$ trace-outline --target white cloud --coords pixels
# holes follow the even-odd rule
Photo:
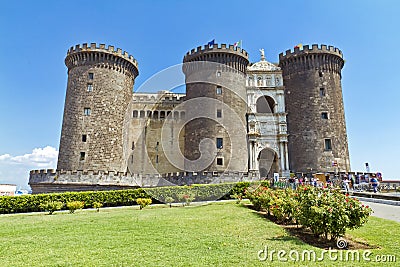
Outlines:
[[[28,188],[29,171],[36,169],[55,169],[57,164],[58,152],[55,148],[50,146],[47,146],[43,148],[37,148],[33,149],[31,153],[26,153],[28,154],[14,156],[7,154],[0,155],[0,183],[9,183],[16,184],[23,188]]]

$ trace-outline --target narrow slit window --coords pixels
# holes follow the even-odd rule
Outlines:
[[[222,93],[222,87],[221,86],[217,86],[216,89],[216,93],[217,95],[221,95]]]
[[[92,92],[93,90],[93,84],[87,84],[87,90],[88,92]]]
[[[135,148],[135,142],[132,142],[132,146],[131,149],[134,150]]]
[[[222,118],[222,109],[217,109],[217,110],[216,114],[217,118]]]
[[[86,116],[90,116],[91,114],[91,109],[89,108],[84,108],[84,115]]]
[[[325,139],[325,150],[332,150],[332,144],[331,139]]]
[[[222,149],[223,147],[223,138],[216,138],[216,145],[217,149]]]
[[[88,135],[84,134],[82,136],[82,142],[86,142],[87,140],[87,136]]]
[[[325,88],[320,88],[320,96],[322,97],[326,95]]]

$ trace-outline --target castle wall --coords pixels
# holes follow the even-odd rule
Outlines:
[[[132,117],[128,126],[128,141],[131,146],[131,152],[128,156],[128,169],[131,173],[154,174],[159,174],[183,171],[183,159],[184,133],[183,120],[185,117],[185,111],[179,106],[183,100],[183,96],[178,94],[166,93],[164,94],[139,94],[134,96],[132,103],[129,108],[129,113]]]
[[[337,161],[341,171],[350,171],[350,165],[341,84],[341,70],[344,64],[341,51],[336,48],[331,47],[313,45],[311,49],[306,45],[302,50],[296,49],[292,53],[289,49],[285,55],[280,54],[280,61],[279,65],[282,69],[284,82],[286,88],[285,97],[288,123],[289,141],[288,146],[291,171],[299,172],[320,171],[331,171],[332,161]],[[327,146],[327,142],[331,142],[331,147]]]

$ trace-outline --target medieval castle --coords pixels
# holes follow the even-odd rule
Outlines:
[[[117,189],[141,186],[159,186],[173,184],[209,183],[230,181],[253,180],[275,176],[286,178],[293,172],[319,172],[350,171],[350,165],[341,84],[341,70],[344,64],[342,52],[333,46],[317,45],[298,47],[280,54],[278,64],[267,62],[262,48],[260,61],[250,64],[247,52],[239,47],[222,44],[200,46],[190,51],[184,56],[181,68],[185,76],[186,94],[178,94],[167,90],[154,93],[140,93],[133,90],[134,82],[139,73],[138,62],[119,47],[92,44],[75,45],[68,50],[65,62],[68,69],[68,78],[57,170],[31,171],[29,183],[34,193],[65,191]]]

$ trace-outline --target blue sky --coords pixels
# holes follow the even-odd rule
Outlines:
[[[232,43],[243,39],[243,48],[248,51],[252,62],[259,60],[259,48],[265,48],[267,61],[278,62],[278,54],[300,43],[305,44],[321,43],[336,46],[342,50],[346,61],[342,82],[352,170],[365,171],[364,163],[369,162],[372,171],[381,171],[386,179],[400,179],[397,152],[400,148],[400,131],[398,102],[400,98],[400,56],[398,52],[400,44],[400,1],[201,1],[99,1],[5,1],[1,3],[0,18],[0,154],[0,183],[15,183],[26,189],[30,169],[45,168],[55,168],[61,128],[67,77],[64,59],[68,48],[76,44],[96,42],[113,45],[129,52],[138,60],[140,73],[135,84],[136,88],[154,74],[170,66],[181,63],[186,52],[213,39],[218,43]]]

